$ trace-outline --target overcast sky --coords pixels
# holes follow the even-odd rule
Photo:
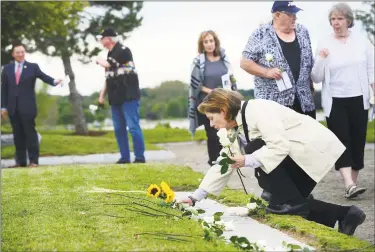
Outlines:
[[[217,32],[222,46],[226,51],[233,66],[234,73],[238,81],[239,88],[244,89],[253,88],[252,76],[243,71],[239,65],[241,54],[250,35],[258,25],[271,20],[270,10],[273,2],[144,2],[144,6],[141,12],[143,19],[142,25],[131,33],[130,37],[123,43],[132,50],[134,60],[139,73],[140,87],[154,87],[167,80],[180,80],[188,83],[190,78],[190,69],[193,58],[197,55],[197,42],[200,32],[211,29]],[[298,13],[297,22],[306,26],[310,33],[314,53],[319,39],[332,31],[328,21],[328,11],[335,2],[300,2],[296,1],[295,4],[304,10]],[[72,63],[78,91],[83,95],[87,95],[102,89],[104,81],[104,71],[94,63],[83,65],[73,58]],[[44,72],[56,78],[64,76],[63,65],[60,58],[47,57],[37,53],[27,55],[26,60],[38,63]],[[69,91],[68,86],[49,89],[51,94],[68,95]],[[361,2],[347,2],[353,9],[362,8]],[[352,30],[356,32],[362,32],[362,28],[358,23]],[[105,57],[107,52],[103,50],[100,55]]]

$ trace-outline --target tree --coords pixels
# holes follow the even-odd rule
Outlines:
[[[99,53],[99,47],[90,48],[89,41],[95,35],[99,34],[101,29],[107,26],[113,26],[123,38],[127,38],[129,32],[141,24],[142,18],[136,17],[142,6],[142,2],[123,2],[119,1],[111,2],[100,1],[96,2],[78,1],[64,2],[66,1],[57,1],[55,2],[22,2],[3,4],[8,2],[2,2],[2,14],[8,12],[14,14],[6,16],[9,20],[6,27],[2,26],[2,30],[10,31],[4,41],[2,36],[2,52],[6,50],[7,44],[3,44],[4,42],[9,43],[12,38],[18,38],[28,42],[27,44],[34,45],[27,49],[37,50],[46,55],[60,57],[63,63],[65,72],[70,78],[69,86],[72,111],[72,119],[75,126],[76,133],[84,135],[88,133],[87,127],[82,106],[82,98],[76,87],[75,76],[71,64],[71,57],[76,54],[82,62],[87,63],[89,58]],[[93,14],[88,11],[89,6],[101,7],[105,13]],[[12,33],[12,29],[19,30],[17,24],[19,23],[28,23],[23,26],[24,30]]]
[[[2,64],[6,64],[11,62],[12,58],[10,48],[13,42],[20,41],[30,34],[29,32],[35,29],[42,29],[51,30],[54,24],[56,17],[51,15],[44,15],[48,9],[45,5],[41,5],[37,2],[26,2],[28,3],[21,2],[5,1],[1,1],[1,26],[2,30],[1,35],[1,60]],[[32,48],[26,45],[29,52]]]
[[[58,111],[57,98],[58,97],[49,95],[47,91],[48,91],[49,87],[47,84],[43,83],[40,88],[36,93],[36,98],[37,104],[38,114],[36,118],[36,124],[38,125],[42,125],[55,126],[57,122],[58,116]]]
[[[375,31],[374,27],[375,23],[374,16],[375,18],[375,2],[373,1],[364,1],[363,4],[370,8],[369,9],[368,11],[360,10],[356,10],[355,13],[355,19],[356,19],[362,22],[364,28],[367,33],[369,39],[372,44],[375,45],[374,37],[375,35]]]

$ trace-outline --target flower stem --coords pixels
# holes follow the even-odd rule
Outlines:
[[[125,209],[133,212],[140,213],[145,215],[154,216],[164,217],[167,215],[162,214],[158,214],[152,213],[138,209],[133,207],[133,209],[129,208],[125,208]]]
[[[146,205],[135,202],[133,202],[131,203],[147,208],[158,212],[165,213],[163,214],[169,215],[175,217],[181,218],[183,217],[179,216],[165,212],[158,209],[153,208]]]
[[[229,152],[232,157],[233,157],[233,154],[229,146],[228,148]]]
[[[138,200],[143,201],[145,201],[153,204],[158,205],[157,203],[150,200],[144,199],[139,199],[139,198],[126,195],[115,193],[109,193],[107,194],[112,194],[124,197]]]
[[[137,235],[147,235],[145,234],[156,235],[160,236],[164,235],[173,236],[190,237],[202,237],[200,236],[195,235],[197,236],[195,236],[183,234],[173,234],[169,233],[153,232],[141,232],[143,233],[134,234]]]

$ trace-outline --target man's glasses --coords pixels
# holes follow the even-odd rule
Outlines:
[[[280,13],[282,13],[286,15],[291,18],[295,18],[296,16],[296,14],[289,13],[284,11],[280,11]]]

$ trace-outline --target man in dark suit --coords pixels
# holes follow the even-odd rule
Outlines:
[[[2,79],[1,88],[1,113],[3,121],[8,114],[12,126],[14,141],[16,149],[16,167],[20,166],[24,168],[27,164],[26,155],[27,150],[31,167],[38,167],[39,151],[39,146],[37,133],[35,129],[35,119],[37,114],[37,110],[35,92],[35,83],[37,78],[50,85],[55,86],[61,83],[62,79],[54,79],[41,71],[38,64],[25,61],[25,47],[21,44],[14,44],[12,50],[12,55],[14,59],[14,63],[8,64],[3,67],[1,79]]]

